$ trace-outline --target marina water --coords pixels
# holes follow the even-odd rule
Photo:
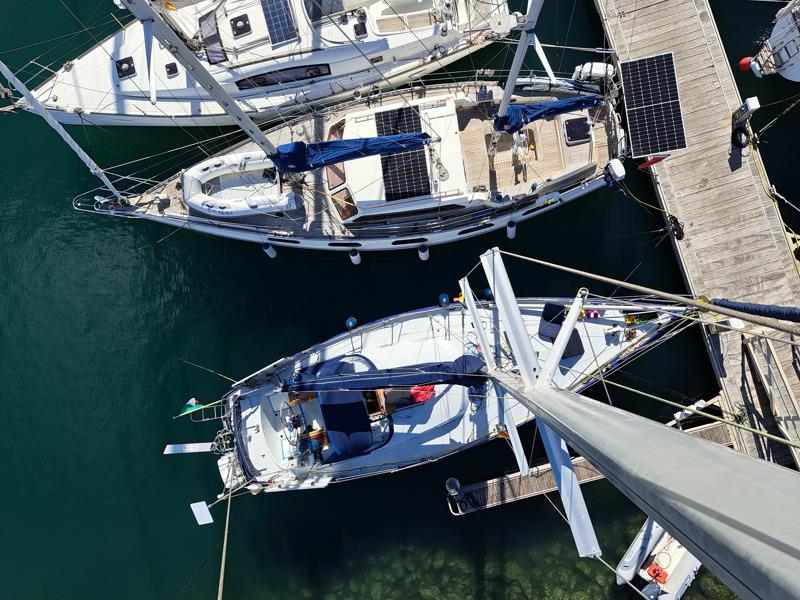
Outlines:
[[[610,188],[519,226],[515,241],[495,234],[444,247],[432,247],[429,262],[419,262],[414,251],[367,255],[357,268],[344,255],[282,251],[271,261],[255,246],[177,232],[149,223],[104,218],[71,211],[71,197],[97,185],[85,168],[41,121],[28,114],[0,115],[2,206],[0,214],[0,382],[4,417],[0,422],[3,527],[2,598],[210,598],[216,589],[223,522],[198,529],[187,506],[190,501],[213,498],[221,489],[212,456],[162,457],[164,443],[210,440],[216,427],[171,420],[190,396],[210,402],[226,390],[226,380],[181,361],[200,364],[235,379],[341,331],[348,315],[364,323],[396,312],[433,304],[441,292],[457,295],[457,279],[471,269],[484,249],[495,246],[667,290],[685,292],[661,214]],[[615,587],[612,573],[596,561],[577,559],[569,529],[544,497],[461,518],[448,514],[443,481],[451,475],[467,482],[495,476],[515,466],[506,442],[499,441],[434,464],[313,492],[238,498],[233,503],[225,598],[586,598],[629,598],[632,592]],[[716,386],[699,333],[690,331],[651,352],[616,376],[617,380],[683,403],[716,395]],[[586,485],[584,492],[606,559],[615,564],[645,517],[606,481]],[[2,51],[75,31],[79,25],[59,1],[1,4]],[[71,129],[103,166],[190,142],[194,132],[163,130],[86,131]],[[714,0],[712,4],[731,62],[753,51],[767,31],[777,5],[739,0]],[[545,42],[594,47],[603,45],[602,31],[591,0],[546,2],[538,33]],[[799,200],[790,181],[798,117],[790,115],[769,132],[763,152],[773,184],[791,201]],[[508,260],[511,279],[518,295],[572,295],[585,281]],[[743,96],[758,95],[763,105],[798,93],[789,83],[737,74]],[[614,404],[666,420],[671,411],[638,396],[612,392]],[[453,68],[508,64],[511,49],[495,43]],[[704,570],[685,598],[733,598],[714,577]],[[88,24],[108,14],[112,2],[65,1],[78,18]],[[655,202],[648,179],[628,163],[628,186],[642,201]],[[570,71],[588,55],[552,49],[551,62],[558,71]],[[2,55],[14,67],[38,54],[36,47]],[[784,106],[764,108],[754,123],[764,123]],[[788,208],[784,217],[797,230],[799,220]],[[530,448],[532,427],[522,437]],[[590,285],[598,294],[616,291]]]

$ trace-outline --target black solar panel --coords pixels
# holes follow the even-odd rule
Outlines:
[[[687,146],[679,98],[673,55],[668,53],[621,63],[621,70],[631,151],[634,158],[670,152]]]
[[[297,28],[291,8],[288,0],[261,0],[262,9],[264,13],[270,39],[270,42],[274,45],[297,39],[298,35]]]
[[[431,194],[425,149],[421,148],[389,155],[381,155],[381,164],[387,202]],[[411,107],[404,107],[399,109],[379,112],[375,115],[377,136],[422,132],[421,121],[418,109]]]

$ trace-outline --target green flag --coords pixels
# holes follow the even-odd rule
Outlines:
[[[196,398],[191,398],[185,405],[178,416],[182,416],[191,413],[204,407],[204,405],[199,402]]]

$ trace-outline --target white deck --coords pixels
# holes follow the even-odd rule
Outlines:
[[[238,388],[241,422],[235,427],[241,434],[245,451],[261,482],[270,482],[278,474],[285,481],[291,472],[301,481],[308,475],[308,465],[302,468],[290,461],[283,427],[286,410],[281,415],[281,406],[287,396],[276,382],[289,380],[298,369],[345,355],[363,355],[381,369],[431,362],[451,361],[465,354],[477,354],[477,337],[468,312],[459,305],[448,308],[438,308],[400,315],[335,338],[286,361],[279,361],[276,368],[268,367],[245,381],[264,381],[259,387],[247,383]],[[367,454],[329,464],[316,465],[312,469],[314,476],[331,476],[335,480],[387,472],[441,457],[492,438],[499,433],[498,425],[521,425],[533,417],[522,405],[489,386],[485,397],[470,397],[466,386],[436,385],[434,397],[425,402],[388,410],[395,430],[389,442]],[[562,360],[554,378],[555,385],[575,390],[585,385],[593,373],[642,344],[670,319],[666,316],[638,325],[627,324],[621,311],[602,307],[598,318],[582,318],[576,328],[584,348],[583,354]],[[522,315],[542,367],[552,344],[537,335],[543,303],[535,301],[522,301]],[[496,314],[494,307],[482,306],[481,328],[487,328],[496,360],[507,367],[514,363],[505,341],[497,339]],[[316,395],[299,403],[299,409],[316,430],[325,427]],[[332,450],[325,448],[322,454],[327,458]]]
[[[358,4],[366,9],[366,34],[358,35],[353,26],[359,22],[351,16],[347,22],[325,18],[313,23],[307,14],[304,0],[290,0],[298,37],[275,45],[270,40],[260,0],[228,0],[217,11],[215,22],[227,59],[211,65],[201,47],[196,54],[206,68],[248,112],[261,119],[273,119],[315,103],[325,104],[350,98],[355,90],[368,90],[371,86],[400,85],[465,56],[486,44],[485,36],[468,32],[484,26],[491,15],[508,12],[504,0],[457,0],[456,12],[462,19],[442,37],[442,25],[431,18],[430,2],[392,2],[369,0]],[[71,124],[170,126],[235,124],[164,46],[155,41],[152,52],[157,102],[151,103],[143,27],[137,20],[65,66],[58,65],[53,76],[34,90],[34,94],[60,122]],[[190,39],[200,31],[199,17],[210,12],[218,2],[208,1],[167,13],[186,37]],[[251,77],[257,78],[287,69],[277,83],[242,89],[236,83]],[[388,32],[380,26],[387,12],[400,16],[400,28]],[[247,16],[251,31],[234,36],[234,17]],[[448,52],[437,61],[431,60],[431,47],[442,46]],[[118,73],[116,61],[131,59],[126,74]]]
[[[384,95],[371,102],[367,111],[362,100],[264,132],[274,145],[296,142],[312,143],[333,138],[331,130],[345,120],[344,137],[375,134],[375,113],[413,107],[421,113],[422,128],[433,138],[425,153],[430,194],[386,202],[384,191],[386,177],[378,156],[355,159],[345,165],[306,172],[300,181],[286,183],[298,196],[298,208],[281,215],[265,214],[239,219],[208,219],[189,213],[176,177],[152,188],[147,194],[131,197],[130,207],[114,207],[109,213],[143,218],[240,240],[304,248],[347,250],[346,246],[337,246],[336,241],[358,241],[354,246],[367,250],[390,250],[406,243],[402,238],[409,237],[413,245],[445,243],[505,226],[511,219],[519,223],[604,186],[604,169],[609,159],[616,154],[617,129],[612,109],[574,111],[547,121],[538,121],[526,126],[527,145],[512,156],[509,134],[501,134],[498,151],[493,158],[488,155],[486,141],[497,105],[475,102],[481,82],[460,86],[434,86],[421,90],[406,90]],[[592,124],[590,140],[574,145],[567,144],[564,131],[565,120],[585,117]],[[531,92],[514,98],[519,102],[547,102],[560,98],[551,92]],[[228,149],[225,154],[259,152],[251,141]],[[352,221],[368,215],[391,215],[370,223]],[[490,82],[486,87],[497,99],[502,91]],[[332,180],[327,171],[337,168],[345,175]],[[455,207],[460,210],[443,215],[439,208]],[[246,177],[239,189],[246,196],[249,192]],[[212,166],[220,160],[212,157],[200,165]],[[447,171],[447,177],[440,177],[439,161]],[[165,202],[155,201],[157,197],[169,199]]]

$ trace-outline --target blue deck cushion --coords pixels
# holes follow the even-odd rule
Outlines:
[[[362,453],[372,445],[372,435],[369,416],[362,392],[335,389],[319,392],[319,402],[329,441],[334,452],[327,462],[333,462],[353,457]],[[340,361],[327,361],[320,364],[315,371],[319,377],[339,377],[346,379],[356,373],[352,363]]]
[[[329,441],[334,452],[325,462],[334,462],[360,455],[372,445],[373,440],[368,412],[364,401],[362,392],[353,391],[343,392],[319,392],[319,398],[320,406]]]
[[[539,324],[538,335],[547,341],[553,342],[557,336],[565,319],[566,313],[566,307],[560,304],[550,303],[546,303],[544,306],[541,319]]]
[[[538,335],[543,339],[550,342],[554,342],[561,328],[566,316],[567,308],[560,304],[550,303],[546,303],[543,308],[542,317],[539,324]],[[583,354],[584,348],[578,331],[573,329],[564,351],[562,358],[567,359]]]

